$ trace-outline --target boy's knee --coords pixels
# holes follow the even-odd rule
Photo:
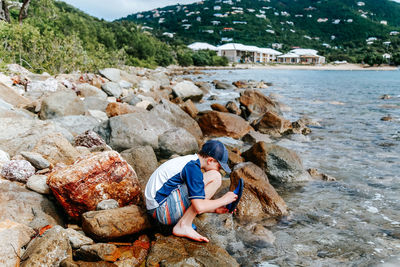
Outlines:
[[[220,186],[222,182],[222,178],[221,173],[215,170],[212,170],[208,171],[203,174],[207,183],[207,184],[211,182],[218,184]]]

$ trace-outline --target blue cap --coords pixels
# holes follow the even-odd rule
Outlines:
[[[202,147],[201,152],[217,160],[226,173],[231,173],[231,171],[227,163],[228,161],[228,152],[224,145],[224,144],[219,141],[215,140],[208,140]]]

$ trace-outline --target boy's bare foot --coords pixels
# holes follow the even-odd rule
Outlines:
[[[205,237],[196,232],[192,227],[193,226],[183,226],[178,224],[174,226],[173,231],[173,233],[175,236],[184,237],[197,241],[202,242],[209,242],[209,240]]]

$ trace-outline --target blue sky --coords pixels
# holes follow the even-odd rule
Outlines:
[[[170,5],[179,4],[185,4],[197,2],[200,0],[195,1],[191,0],[110,0],[62,0],[65,2],[93,16],[104,19],[110,21],[126,16],[133,13],[150,10],[154,8],[162,7]]]

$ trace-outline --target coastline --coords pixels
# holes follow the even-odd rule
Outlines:
[[[232,70],[249,69],[284,70],[332,70],[355,71],[398,71],[400,67],[386,65],[373,67],[367,67],[361,64],[351,64],[335,64],[313,65],[300,65],[278,64],[270,64],[266,65],[258,64],[238,64],[234,66],[227,66],[223,67],[213,66],[198,67],[194,66],[187,67],[173,66],[172,68],[179,70]]]

